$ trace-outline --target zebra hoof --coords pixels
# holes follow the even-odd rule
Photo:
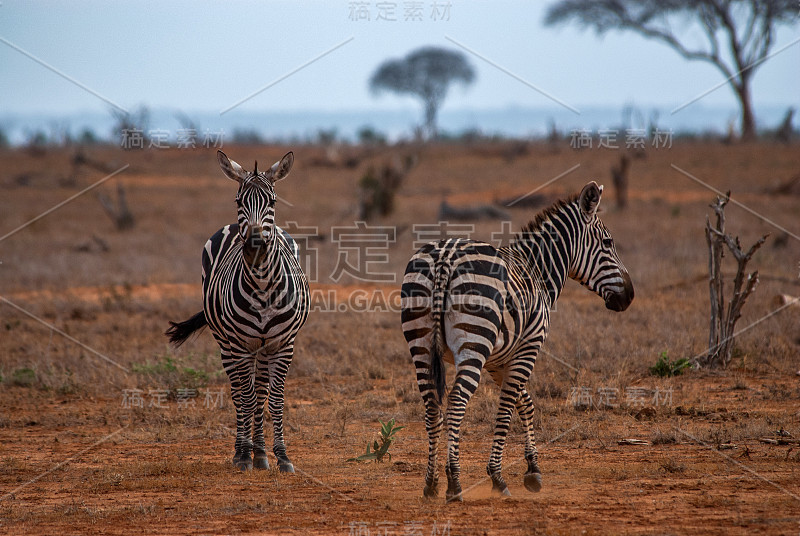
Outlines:
[[[266,470],[270,468],[268,458],[266,453],[255,453],[253,460],[253,468],[261,470]]]
[[[425,498],[433,498],[438,497],[438,483],[434,482],[429,484],[427,482],[424,488],[423,493]]]
[[[462,488],[461,488],[460,484],[453,485],[451,483],[448,487],[446,494],[446,502],[463,502]]]
[[[448,491],[446,498],[446,502],[450,503],[451,502],[463,502],[463,497],[461,491],[460,491],[456,493],[452,493]]]
[[[234,463],[236,468],[243,472],[251,471],[253,468],[253,464],[252,460],[248,459],[241,459]]]
[[[278,467],[280,472],[283,473],[288,473],[292,474],[295,472],[294,467],[292,463],[288,461],[283,461],[279,460],[278,463]]]
[[[234,456],[232,462],[234,466],[238,469],[242,471],[248,471],[253,469],[253,464],[251,456],[249,452],[243,452],[237,451]]]
[[[492,473],[487,470],[491,478],[492,482],[492,494],[499,494],[507,497],[511,496],[510,492],[504,480],[500,471]]]
[[[534,473],[526,473],[524,477],[524,484],[526,489],[531,492],[540,492],[542,485],[542,478],[541,473],[536,472]]]
[[[506,485],[502,486],[503,487],[496,485],[493,484],[492,491],[493,494],[496,494],[505,497],[510,497],[511,495],[510,491]]]

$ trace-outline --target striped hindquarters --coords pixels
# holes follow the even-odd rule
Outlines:
[[[418,382],[428,382],[428,387],[440,401],[444,390],[444,358],[453,363],[453,354],[467,360],[460,365],[475,368],[474,382],[478,380],[481,369],[490,355],[495,352],[499,333],[503,333],[502,320],[507,293],[507,271],[505,263],[497,254],[497,250],[489,244],[463,239],[451,239],[425,245],[411,259],[406,269],[401,294],[403,332],[416,365]]]

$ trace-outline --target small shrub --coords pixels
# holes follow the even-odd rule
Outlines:
[[[12,373],[11,380],[12,385],[20,386],[25,387],[32,387],[36,380],[36,374],[34,370],[26,367],[27,368],[21,368],[16,370]]]
[[[674,432],[669,431],[664,433],[661,429],[656,429],[653,433],[651,437],[651,444],[656,445],[676,444],[678,441],[678,439]]]
[[[179,389],[195,389],[206,387],[209,382],[209,374],[205,371],[178,364],[173,358],[165,356],[153,363],[138,364],[134,363],[131,367],[132,371],[138,374],[155,380],[166,386],[169,390],[171,395],[175,395]]]
[[[668,458],[661,461],[659,465],[662,470],[667,473],[682,473],[686,471],[686,465],[677,461],[673,458]]]
[[[691,364],[688,358],[681,358],[675,361],[670,361],[667,352],[663,351],[654,366],[649,368],[650,374],[662,377],[671,377],[679,375],[687,368],[691,367]]]
[[[732,388],[734,390],[747,390],[748,388],[746,383],[743,377],[738,376],[736,377],[735,378],[735,382]]]
[[[387,452],[394,439],[394,434],[403,428],[403,426],[395,427],[395,419],[393,418],[385,423],[379,419],[381,426],[381,435],[379,439],[374,441],[372,445],[373,450],[368,442],[366,452],[360,456],[348,459],[347,461],[364,461],[373,460],[377,462],[382,461],[387,455],[390,460],[392,455]]]
[[[161,362],[157,362],[153,364],[148,363],[142,364],[132,364],[131,369],[134,372],[142,374],[154,374],[158,375],[176,372],[177,368],[172,358],[164,357]]]

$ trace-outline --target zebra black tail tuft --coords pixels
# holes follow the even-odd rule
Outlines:
[[[446,378],[443,357],[443,344],[440,337],[435,336],[441,331],[441,327],[437,330],[435,327],[435,334],[432,341],[431,358],[430,379],[435,388],[437,400],[441,405],[445,395],[446,385]]]
[[[200,311],[185,321],[176,323],[170,321],[170,328],[166,330],[165,334],[176,348],[180,346],[191,336],[196,332],[204,328],[208,325],[204,312]]]

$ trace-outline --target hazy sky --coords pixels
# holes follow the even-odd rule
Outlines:
[[[8,45],[13,44],[125,109],[142,104],[191,111],[224,110],[338,45],[342,46],[243,103],[237,110],[331,110],[373,108],[405,108],[417,105],[413,99],[370,95],[367,84],[370,75],[384,59],[401,56],[422,45],[458,48],[453,39],[571,107],[636,105],[677,107],[723,81],[721,73],[706,63],[685,61],[669,48],[630,33],[612,33],[602,37],[573,27],[545,28],[542,23],[547,2],[436,0],[383,2],[395,10],[380,12],[380,1],[206,2],[135,1],[89,2],[1,0],[0,7],[0,114],[20,112],[53,112],[106,111],[110,104],[73,84]],[[544,107],[560,105],[478,57],[465,52],[477,71],[476,83],[466,89],[452,89],[445,106],[455,109],[516,106]],[[757,105],[800,106],[800,41],[767,61],[756,73],[753,98]],[[703,106],[737,106],[727,84],[698,101]],[[800,39],[800,25],[781,29],[773,51]],[[352,20],[357,4],[365,9],[371,20]],[[414,6],[422,20],[405,20]],[[395,20],[379,20],[379,14]],[[691,105],[680,113],[692,113]]]

